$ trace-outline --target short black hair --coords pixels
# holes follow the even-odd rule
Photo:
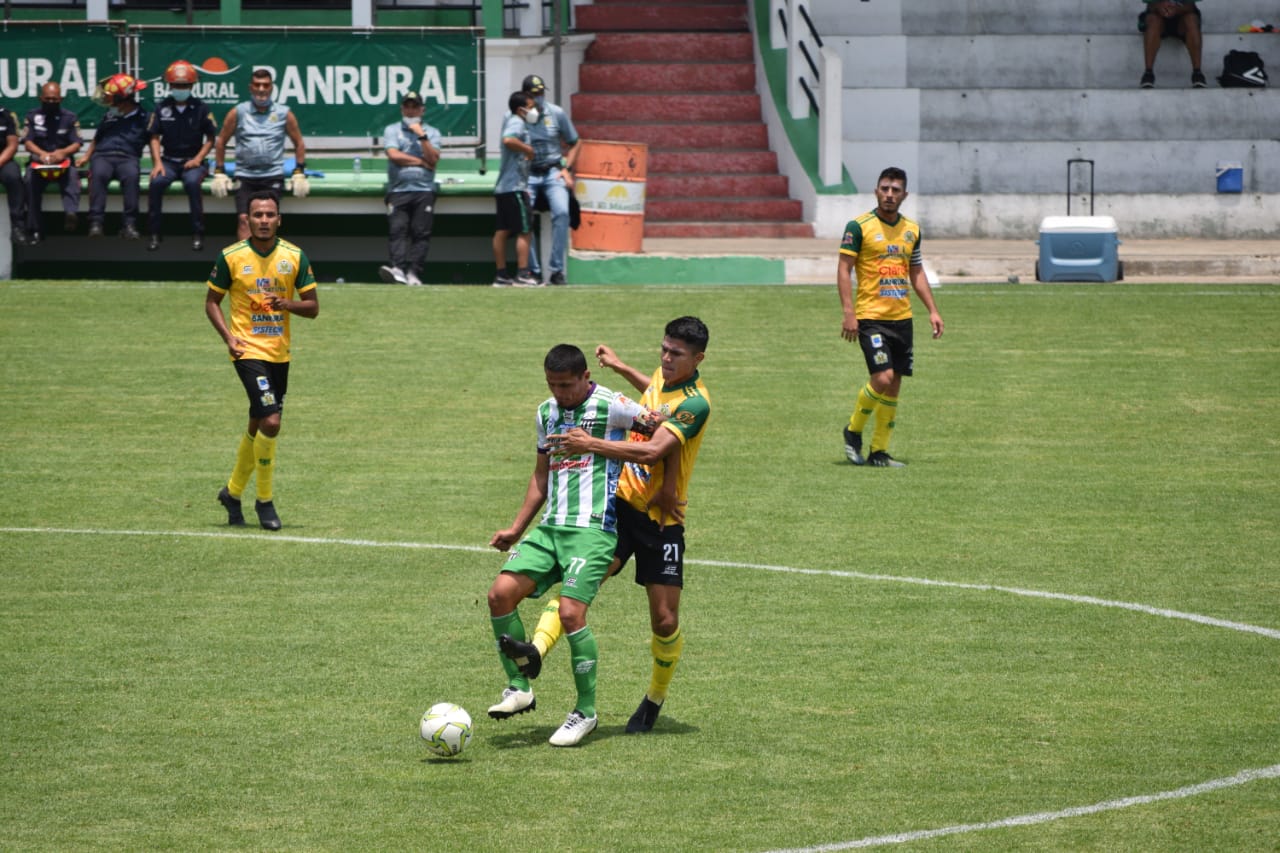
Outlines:
[[[551,373],[570,373],[576,375],[583,375],[587,370],[587,363],[586,358],[582,350],[572,344],[560,344],[553,347],[547,354],[544,360],[544,371]]]
[[[255,68],[251,75],[251,79],[266,79],[273,82],[273,76],[271,70],[267,68]]]
[[[707,327],[699,318],[692,316],[682,316],[669,322],[664,329],[665,336],[679,340],[687,344],[696,352],[704,352],[709,342],[709,331]]]
[[[525,107],[533,100],[529,94],[523,91],[512,92],[509,98],[509,112],[515,114],[520,108]]]
[[[882,180],[887,178],[891,180],[901,180],[903,184],[904,190],[907,186],[907,174],[902,168],[892,166],[884,169],[881,173],[877,181],[877,185]]]
[[[277,213],[279,213],[280,203],[280,198],[278,194],[271,190],[256,190],[248,198],[246,202],[246,211],[251,209],[254,201],[263,200],[271,200],[275,205]]]

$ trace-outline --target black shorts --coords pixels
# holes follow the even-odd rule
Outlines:
[[[531,219],[529,199],[528,194],[523,191],[495,194],[496,214],[496,230],[503,231],[513,234],[524,234],[531,232]]]
[[[615,554],[621,568],[633,554],[636,562],[635,583],[642,585],[652,584],[683,588],[684,526],[671,524],[661,530],[653,519],[622,500],[617,500],[616,507],[618,518],[618,537]]]
[[[1165,20],[1162,38],[1175,37],[1185,41],[1185,38],[1180,31],[1179,18],[1174,18]],[[1146,27],[1146,20],[1149,13],[1143,10],[1138,17],[1138,30],[1145,33]],[[1198,24],[1202,22],[1202,16],[1198,7],[1193,9],[1189,14],[1194,14]]]
[[[263,191],[270,191],[275,195],[278,205],[283,193],[285,179],[281,176],[269,178],[240,178],[235,197],[236,213],[247,215],[248,211],[249,198],[256,193]]]
[[[913,327],[911,319],[901,320],[859,320],[859,342],[863,351],[869,373],[874,374],[892,368],[898,376],[911,376],[913,369]]]
[[[239,359],[234,362],[235,368],[249,398],[249,417],[257,419],[282,411],[288,383],[289,362],[277,363],[254,359]]]

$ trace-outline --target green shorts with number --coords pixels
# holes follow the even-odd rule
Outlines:
[[[502,570],[523,575],[535,581],[535,590],[531,597],[537,598],[557,583],[562,583],[560,595],[588,604],[592,602],[607,573],[617,541],[616,533],[598,529],[539,525],[514,548]]]

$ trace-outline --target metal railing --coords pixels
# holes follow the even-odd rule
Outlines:
[[[842,65],[839,55],[824,44],[809,13],[807,0],[768,0],[771,5],[771,24],[770,43],[773,48],[786,50],[786,103],[791,118],[798,120],[809,119],[811,112],[818,120],[818,177],[826,185],[840,184],[843,178],[842,145]]]

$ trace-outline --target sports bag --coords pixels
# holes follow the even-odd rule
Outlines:
[[[1224,58],[1223,74],[1217,80],[1223,88],[1237,87],[1258,88],[1266,87],[1268,80],[1263,61],[1256,52],[1231,50]]]

